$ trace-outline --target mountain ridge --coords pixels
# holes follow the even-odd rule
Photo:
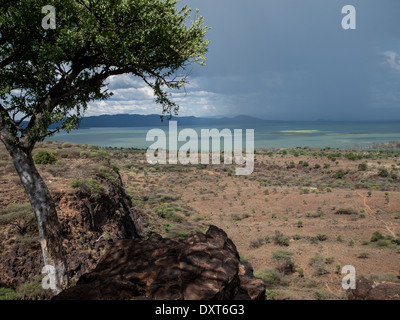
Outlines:
[[[81,121],[79,128],[108,127],[137,127],[160,126],[168,126],[168,120],[169,116],[164,116],[163,122],[160,115],[153,114],[149,115],[129,114],[119,114],[117,115],[105,115],[84,117]],[[271,122],[270,120],[265,120],[249,116],[241,115],[230,118],[229,117],[215,118],[207,118],[191,116],[176,117],[174,116],[170,119],[171,121],[176,120],[181,125],[217,125],[250,124],[261,124]]]

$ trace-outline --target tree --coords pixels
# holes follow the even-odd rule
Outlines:
[[[178,107],[170,97],[170,90],[182,88],[187,82],[187,65],[196,62],[204,66],[208,43],[205,37],[208,27],[204,26],[204,19],[196,13],[195,19],[189,23],[191,9],[186,6],[176,9],[178,0],[29,0],[15,1],[4,0],[0,6],[0,137],[12,158],[15,168],[28,195],[36,217],[45,265],[53,266],[55,271],[55,292],[59,292],[67,284],[66,273],[67,268],[60,235],[60,227],[54,202],[32,159],[32,151],[36,143],[61,130],[69,131],[77,127],[90,101],[107,99],[113,94],[107,90],[106,81],[108,77],[124,74],[130,74],[140,78],[153,89],[156,103],[162,105],[162,114],[170,114],[178,112]],[[41,12],[46,5],[52,5],[56,11],[55,29],[42,28],[42,20],[47,16]]]

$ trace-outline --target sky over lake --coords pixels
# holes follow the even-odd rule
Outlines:
[[[210,42],[206,68],[195,65],[188,67],[190,74],[186,92],[177,92],[172,96],[180,106],[179,116],[233,116],[243,114],[271,120],[316,120],[320,119],[341,120],[400,120],[400,0],[328,0],[182,0],[180,5],[186,3],[193,9],[198,8],[207,25],[212,28],[207,35]],[[162,108],[154,103],[152,91],[139,79],[125,75],[108,78],[109,89],[115,93],[111,100],[91,103],[86,115],[115,114],[121,113],[160,114]],[[356,30],[346,30],[342,29],[342,7],[350,4],[356,8]]]

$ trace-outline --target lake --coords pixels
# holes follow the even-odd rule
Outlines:
[[[292,122],[269,122],[265,124],[252,127],[248,125],[222,126],[207,127],[203,126],[191,126],[190,128],[195,129],[198,134],[200,140],[200,130],[215,128],[219,130],[226,128],[233,130],[233,129],[254,129],[255,137],[255,148],[286,148],[303,147],[308,146],[318,148],[330,147],[334,148],[338,147],[343,148],[355,146],[367,146],[377,142],[400,141],[400,122],[314,122]],[[47,140],[63,142],[71,142],[81,144],[91,144],[103,147],[132,148],[147,148],[154,142],[147,142],[146,139],[147,132],[155,127],[144,127],[125,128],[99,128],[77,129],[68,134],[63,132],[58,133]],[[178,132],[188,127],[180,126],[178,120]],[[168,137],[168,127],[159,127],[165,131]]]

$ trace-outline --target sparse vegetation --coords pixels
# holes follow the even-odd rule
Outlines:
[[[36,165],[37,164],[41,165],[50,164],[54,164],[58,161],[57,160],[55,156],[55,153],[44,150],[40,150],[34,155],[33,159]]]
[[[328,299],[337,297],[324,289],[327,281],[341,272],[341,263],[350,259],[369,259],[359,268],[368,275],[384,257],[393,269],[394,260],[387,259],[387,254],[399,250],[400,238],[386,234],[384,222],[395,234],[400,218],[398,208],[400,180],[391,180],[391,172],[397,173],[400,163],[397,159],[394,169],[388,153],[363,152],[362,160],[352,155],[347,158],[344,154],[351,153],[333,149],[288,149],[283,158],[277,151],[258,154],[254,174],[246,178],[236,176],[231,168],[225,165],[153,166],[146,163],[143,151],[75,145],[65,147],[57,143],[40,145],[40,150],[45,147],[48,152],[54,152],[57,162],[53,165],[40,166],[45,178],[54,182],[48,186],[57,191],[64,187],[70,195],[76,194],[87,202],[89,197],[93,202],[106,200],[111,188],[123,186],[129,198],[131,207],[144,215],[146,237],[154,233],[170,238],[182,238],[194,230],[203,230],[211,224],[223,228],[241,253],[240,261],[251,261],[257,276],[261,277],[268,286],[267,299],[288,299],[296,297],[311,299],[319,298]],[[2,223],[1,228],[7,227],[15,244],[38,246],[37,236],[27,231],[23,236],[13,224]],[[15,188],[18,184],[12,164],[2,162],[0,153],[0,172],[10,186]],[[389,176],[385,178],[378,175],[378,169],[388,167]],[[0,208],[0,220],[7,215],[8,203]],[[337,286],[330,284],[330,289],[340,296],[341,289],[339,280]],[[342,169],[344,174],[341,178],[335,178],[335,174]],[[16,291],[19,300],[21,295]]]
[[[0,211],[0,224],[8,224],[14,226],[20,235],[24,235],[30,230],[36,230],[36,220],[33,211],[32,207],[29,202],[22,204],[10,204],[7,208]]]

